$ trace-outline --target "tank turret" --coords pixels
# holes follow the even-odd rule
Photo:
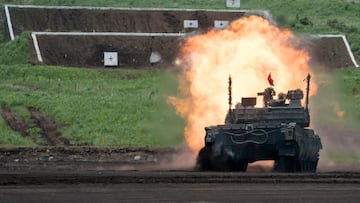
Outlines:
[[[225,119],[225,124],[211,126],[205,127],[205,146],[200,150],[197,161],[197,165],[200,170],[229,170],[246,171],[247,164],[260,160],[275,160],[274,171],[283,172],[315,172],[319,158],[319,151],[322,147],[320,138],[312,129],[308,128],[310,123],[310,117],[308,105],[309,86],[310,74],[307,78],[307,85],[305,107],[301,102],[304,97],[304,92],[300,89],[290,90],[286,93],[279,93],[275,99],[276,92],[271,86],[256,95],[263,97],[263,107],[256,107],[257,97],[248,97],[242,98],[241,103],[236,104],[234,109],[231,106],[231,78],[229,78],[229,109]]]

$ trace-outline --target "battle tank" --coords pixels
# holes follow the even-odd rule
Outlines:
[[[310,117],[308,105],[310,78],[309,74],[307,78],[307,83],[305,107],[300,103],[304,96],[302,89],[290,90],[286,94],[280,93],[277,99],[273,99],[275,92],[271,86],[262,92],[258,92],[258,96],[263,96],[264,107],[256,107],[256,97],[242,98],[241,103],[237,104],[234,109],[231,106],[231,77],[229,77],[229,109],[225,119],[225,124],[205,127],[205,145],[200,151],[197,160],[197,167],[201,170],[230,171],[246,171],[248,164],[260,160],[275,160],[274,171],[279,172],[316,172],[319,156],[319,152],[322,146],[319,136],[315,133],[313,129],[308,128],[310,123]]]

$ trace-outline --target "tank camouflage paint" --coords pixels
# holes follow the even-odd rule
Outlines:
[[[307,76],[306,106],[302,106],[301,101],[304,96],[301,89],[289,90],[286,94],[280,93],[277,99],[273,99],[275,92],[272,86],[257,94],[263,97],[264,106],[260,108],[256,107],[256,97],[242,98],[241,104],[237,104],[235,108],[231,108],[231,78],[229,78],[229,110],[226,116],[225,124],[205,127],[205,145],[200,151],[197,160],[197,167],[201,170],[230,171],[246,171],[248,164],[260,160],[275,160],[274,171],[279,172],[316,172],[319,156],[319,152],[322,146],[319,136],[315,133],[313,129],[308,128],[310,123],[310,116],[308,106],[308,99],[310,75]]]

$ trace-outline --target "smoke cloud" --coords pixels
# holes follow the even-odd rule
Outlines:
[[[312,126],[320,137],[322,142],[323,148],[320,153],[320,159],[318,169],[320,171],[356,171],[360,170],[359,159],[360,161],[360,132],[356,125],[354,122],[356,119],[353,114],[353,109],[348,109],[351,105],[352,100],[344,95],[334,74],[334,72],[324,70],[317,73],[318,93],[310,100],[311,104]]]

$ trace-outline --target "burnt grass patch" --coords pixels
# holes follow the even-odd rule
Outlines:
[[[36,143],[40,145],[49,145],[53,146],[60,145],[70,145],[69,140],[63,137],[60,131],[58,130],[57,125],[52,119],[48,117],[42,112],[36,108],[32,107],[27,108],[30,114],[30,121],[12,111],[9,107],[4,106],[2,109],[2,115],[4,119],[10,128],[15,131],[19,133],[24,137],[30,137]],[[40,134],[42,138],[40,141],[34,134]]]

